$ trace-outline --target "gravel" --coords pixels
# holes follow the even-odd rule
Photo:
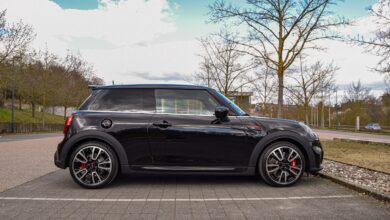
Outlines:
[[[323,165],[324,169],[321,171],[322,173],[332,175],[343,179],[348,182],[363,186],[369,188],[373,189],[377,191],[386,195],[390,195],[390,174],[385,173],[372,170],[352,165],[342,163],[329,160],[324,160]]]

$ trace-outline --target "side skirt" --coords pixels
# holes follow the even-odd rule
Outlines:
[[[179,175],[247,175],[245,176],[255,175],[255,167],[205,167],[183,166],[162,166],[140,165],[121,165],[121,172],[127,174],[159,174],[168,175],[172,174]]]

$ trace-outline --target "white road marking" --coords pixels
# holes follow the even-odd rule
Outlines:
[[[235,198],[165,198],[167,199],[159,198],[154,198],[132,199],[106,199],[100,198],[102,199],[96,198],[55,198],[33,197],[0,197],[0,200],[19,200],[42,201],[68,201],[91,202],[194,202],[217,201],[253,201],[276,200],[296,200],[319,199],[329,199],[348,198],[357,197],[353,195],[331,195],[329,196],[305,196],[283,197],[269,197]]]

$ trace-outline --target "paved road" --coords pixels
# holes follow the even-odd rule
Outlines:
[[[390,215],[390,209],[377,201],[319,177],[304,177],[302,181],[293,187],[285,188],[276,188],[268,186],[254,177],[158,176],[122,176],[110,187],[98,190],[90,190],[82,189],[72,181],[67,170],[60,170],[0,193],[0,219],[22,219],[26,218],[39,219],[84,219],[88,218],[107,219],[227,219],[324,219],[387,219]]]
[[[26,140],[39,139],[51,137],[63,137],[63,134],[61,133],[39,133],[35,134],[14,134],[0,135],[0,142],[18,141],[22,140]]]
[[[319,135],[321,139],[331,140],[334,138],[345,138],[359,140],[382,142],[390,143],[390,136],[386,135],[371,134],[354,132],[335,131],[333,130],[317,130],[316,128],[315,132]]]
[[[273,219],[355,219],[386,219],[390,214],[390,209],[388,205],[384,205],[373,199],[357,193],[344,187],[319,177],[305,177],[297,185],[287,188],[273,188],[254,177],[170,176],[122,176],[110,187],[99,190],[90,190],[82,189],[71,180],[68,170],[57,170],[52,161],[56,145],[63,136],[47,137],[43,134],[39,139],[36,135],[30,139],[21,137],[10,141],[0,143],[0,219],[83,219],[87,218],[108,219],[254,219],[268,218]]]
[[[27,135],[24,137],[21,135],[17,135],[7,136],[7,141],[0,141],[0,192],[41,176],[58,169],[53,165],[53,156],[57,145],[63,136],[62,135],[46,134],[40,134],[38,135]]]

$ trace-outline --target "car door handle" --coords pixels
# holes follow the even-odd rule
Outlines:
[[[158,127],[165,128],[172,126],[172,124],[164,120],[163,121],[155,122],[154,121],[153,125]]]

